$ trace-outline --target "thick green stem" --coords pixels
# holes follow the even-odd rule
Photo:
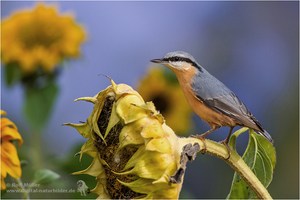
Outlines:
[[[31,150],[30,148],[31,153],[32,165],[34,170],[38,170],[38,169],[42,168],[43,163],[42,154],[41,144],[42,140],[42,135],[39,130],[38,132],[37,130],[32,133],[33,135],[31,142]]]
[[[30,195],[29,192],[24,186],[20,178],[15,180],[17,181],[17,182],[23,193],[23,198],[26,199],[30,199]]]
[[[258,198],[263,199],[272,199],[271,195],[269,193],[253,172],[238,154],[234,151],[230,151],[230,157],[228,154],[228,150],[225,145],[216,142],[211,140],[205,139],[201,140],[196,138],[179,138],[182,140],[181,145],[183,146],[189,143],[193,144],[197,142],[200,146],[200,152],[209,154],[217,157],[222,159],[230,165],[242,178],[245,182],[247,182],[256,194]]]

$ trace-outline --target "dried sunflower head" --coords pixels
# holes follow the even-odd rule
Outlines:
[[[183,150],[193,148],[197,151],[199,148],[195,145],[185,145],[191,141],[178,138],[172,130],[165,124],[162,115],[155,108],[152,102],[145,103],[142,97],[128,85],[122,84],[117,85],[112,81],[112,85],[108,87],[93,97],[85,97],[77,99],[94,103],[94,108],[91,114],[85,123],[79,124],[66,124],[77,129],[80,134],[87,139],[86,143],[82,146],[80,153],[80,158],[84,154],[90,155],[93,159],[92,164],[86,169],[73,174],[87,174],[96,177],[97,185],[92,191],[98,194],[100,198],[124,199],[141,198],[161,199],[166,198],[178,198],[181,189],[185,166],[183,164],[187,157]]]

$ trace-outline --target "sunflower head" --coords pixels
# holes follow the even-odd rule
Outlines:
[[[12,177],[16,179],[21,177],[21,167],[20,162],[15,145],[11,142],[16,141],[17,141],[19,145],[20,146],[23,142],[21,135],[20,135],[16,126],[12,121],[7,118],[3,117],[2,116],[6,115],[6,113],[2,110],[1,110],[1,144],[0,142],[1,148],[1,190],[2,190],[6,189],[6,185],[4,181],[8,174]]]
[[[1,21],[2,32],[1,50],[2,62],[9,67],[15,67],[16,64],[24,73],[31,73],[40,68],[47,72],[52,72],[58,64],[65,59],[77,57],[80,53],[80,45],[85,39],[85,33],[83,28],[75,22],[73,15],[61,15],[54,6],[48,6],[39,2],[33,9],[26,9],[18,11]]]
[[[129,86],[124,84],[116,84],[112,81],[113,84],[93,97],[85,97],[77,99],[87,101],[94,104],[94,108],[91,114],[85,123],[79,124],[65,124],[75,128],[84,137],[88,139],[82,147],[80,153],[80,158],[84,153],[89,155],[94,158],[91,164],[87,169],[74,173],[77,174],[88,174],[97,178],[97,186],[91,191],[98,194],[100,198],[124,199],[143,198],[161,199],[166,198],[178,198],[181,188],[184,169],[181,170],[183,157],[182,152],[184,145],[171,129],[164,123],[164,119],[160,113],[156,110],[152,102],[145,103],[141,96]]]
[[[168,125],[178,134],[183,134],[188,132],[191,127],[191,120],[192,112],[190,107],[187,102],[181,89],[173,74],[162,68],[152,67],[147,73],[140,81],[138,85],[137,90],[146,101],[152,101],[157,109],[165,118]]]

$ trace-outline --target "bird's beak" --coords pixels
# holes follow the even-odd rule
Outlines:
[[[152,59],[151,62],[156,63],[163,63],[163,60],[161,59]]]
[[[171,69],[174,68],[168,61],[166,61],[162,58],[158,59],[152,59],[151,62],[164,65],[165,66]]]

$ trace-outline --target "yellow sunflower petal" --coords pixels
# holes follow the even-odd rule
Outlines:
[[[5,190],[6,189],[6,185],[4,181],[4,178],[6,178],[1,176],[1,190]]]
[[[3,142],[1,145],[1,154],[2,166],[7,172],[9,174],[13,177],[16,178],[20,178],[21,176],[21,172],[20,163],[16,149],[16,148],[12,143],[8,142]]]
[[[6,118],[1,118],[1,138],[3,141],[8,140],[17,140],[20,146],[23,142],[23,140],[17,129],[16,125],[10,120]]]
[[[98,176],[104,173],[104,170],[101,163],[98,158],[95,158],[92,162],[90,166],[86,169],[81,171],[75,172],[72,174],[86,174],[97,177]]]
[[[2,109],[1,112],[1,117],[0,121],[1,129],[1,146],[0,144],[1,150],[1,190],[6,189],[6,186],[4,180],[8,173],[11,177],[16,178],[20,178],[22,173],[21,169],[20,162],[15,145],[12,142],[12,140],[16,140],[19,144],[20,146],[23,142],[23,140],[17,129],[16,125],[10,120],[4,117],[2,117],[6,114]]]
[[[1,156],[1,178],[4,178],[2,179],[6,178],[7,174],[6,165],[4,167],[2,159],[2,154]]]

